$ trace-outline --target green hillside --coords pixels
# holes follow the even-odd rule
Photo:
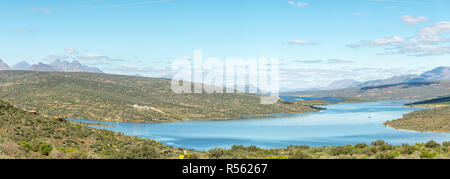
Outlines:
[[[407,105],[411,106],[434,107],[431,109],[417,111],[404,115],[402,119],[395,120],[384,123],[389,126],[394,128],[411,130],[420,131],[448,132],[450,132],[450,100],[449,96],[444,98],[438,98],[409,104]]]
[[[86,158],[113,158],[117,159],[124,158],[177,158],[179,154],[183,154],[183,150],[166,146],[156,141],[129,136],[104,130],[98,130],[79,124],[65,121],[61,122],[53,118],[47,118],[31,114],[15,107],[7,102],[0,101],[0,159],[5,158],[25,158],[29,159],[42,158],[54,158],[58,159],[73,158],[81,159]]]
[[[413,106],[435,106],[437,107],[442,106],[446,106],[450,105],[450,97],[445,97],[441,98],[438,98],[429,100],[421,101],[413,103],[408,104],[406,105]]]
[[[273,105],[260,105],[260,97],[253,94],[184,94],[180,95],[174,94],[171,90],[170,80],[149,78],[102,74],[78,73],[38,72],[16,71],[1,71],[0,76],[0,98],[8,101],[20,108],[37,111],[44,116],[60,116],[79,119],[130,122],[163,122],[185,120],[223,120],[236,119],[243,115],[254,115],[278,113],[291,113],[314,112],[319,110],[310,106],[297,103],[286,103],[280,102]],[[149,108],[139,108],[145,106]]]
[[[379,140],[368,144],[362,143],[351,146],[353,145],[329,147],[290,146],[283,149],[261,149],[254,146],[245,147],[241,146],[233,146],[230,150],[220,149],[214,149],[206,152],[206,157],[216,159],[214,158],[225,159],[450,159],[450,142],[445,142],[441,144],[434,141],[430,141],[425,143],[410,144],[405,144],[398,146],[391,145],[383,141]]]
[[[439,81],[435,82],[418,82],[402,83],[386,85],[364,87],[362,88],[352,88],[335,90],[319,91],[310,91],[287,93],[281,95],[299,96],[320,97],[346,97],[362,99],[367,100],[396,100],[409,99],[420,100],[437,98],[442,96],[446,96],[450,95],[450,81]]]
[[[282,149],[263,149],[252,146],[247,147],[241,146],[235,146],[230,149],[213,149],[208,151],[200,152],[178,149],[166,146],[156,141],[129,136],[104,130],[93,129],[82,124],[42,117],[17,108],[6,102],[0,101],[0,159],[85,159],[89,158],[98,159],[159,159],[163,158],[177,159],[181,155],[188,160],[196,158],[205,159],[301,159],[359,158],[361,159],[368,158],[390,159],[395,158],[450,158],[450,142],[439,144],[432,141],[422,144],[396,146],[390,145],[382,141],[374,141],[371,145],[361,144],[336,147],[322,147],[292,146]]]

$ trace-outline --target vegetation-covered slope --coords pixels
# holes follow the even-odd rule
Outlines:
[[[428,106],[432,107],[449,106],[450,104],[450,97],[442,97],[444,98],[439,98],[428,100],[416,102],[408,104],[406,105],[413,106]]]
[[[309,91],[289,93],[283,94],[284,95],[296,96],[317,97],[348,97],[361,99],[368,100],[395,100],[410,99],[419,100],[437,98],[442,96],[446,96],[450,95],[450,81],[439,81],[435,82],[414,82],[394,84],[376,86],[372,86],[360,88],[352,88],[335,90],[319,91]]]
[[[170,80],[116,75],[83,73],[32,72],[22,71],[1,71],[0,76],[0,98],[7,100],[18,107],[36,111],[45,116],[60,116],[80,119],[130,122],[162,122],[184,120],[221,120],[236,119],[243,115],[253,115],[277,113],[298,113],[319,111],[315,108],[297,103],[286,103],[280,102],[273,105],[260,105],[260,97],[253,94],[185,94],[177,95],[171,91]]]
[[[369,145],[362,143],[353,146],[351,145],[332,147],[324,147],[292,146],[282,149],[262,149],[252,146],[247,147],[239,146],[234,146],[231,150],[219,149],[214,149],[206,152],[206,157],[210,158],[229,159],[450,159],[450,142],[444,142],[443,144],[439,144],[433,141],[411,145],[406,144],[399,146],[390,145],[383,141],[374,141]]]
[[[177,158],[179,154],[183,154],[183,150],[169,147],[155,141],[125,135],[104,130],[93,129],[80,124],[64,121],[60,121],[53,118],[47,118],[31,114],[15,107],[7,102],[0,101],[0,158],[56,158],[60,159],[69,158],[147,158]]]
[[[94,158],[109,158],[118,159],[125,158],[136,159],[179,158],[180,154],[185,158],[234,159],[307,159],[311,158],[318,159],[341,158],[377,158],[381,159],[404,158],[449,158],[450,143],[445,141],[442,145],[432,141],[425,144],[394,146],[381,141],[374,142],[370,145],[363,144],[334,147],[323,147],[319,148],[303,146],[293,146],[283,149],[263,149],[252,146],[247,147],[235,146],[230,149],[214,149],[202,152],[191,151],[169,147],[155,141],[134,137],[112,132],[90,128],[81,124],[42,117],[17,108],[6,102],[0,101],[0,159],[11,158],[42,158],[46,159],[53,158],[58,159],[71,158],[75,159]]]
[[[404,115],[402,119],[395,120],[386,122],[385,124],[391,127],[401,129],[405,129],[419,131],[449,132],[450,132],[450,98],[446,97],[447,98],[440,98],[408,104],[408,105],[413,106],[418,106],[433,107],[435,108],[425,110],[415,111],[411,113]]]

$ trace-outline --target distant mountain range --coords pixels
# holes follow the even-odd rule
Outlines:
[[[332,83],[329,87],[329,90],[324,89],[320,90],[313,90],[293,92],[283,93],[280,95],[287,96],[303,96],[319,98],[328,97],[344,97],[371,100],[423,100],[446,97],[450,96],[450,67],[439,67],[429,71],[428,71],[420,75],[406,75],[393,77],[388,79],[368,81],[366,82],[360,82],[353,80],[343,80]]]
[[[75,60],[71,62],[65,61],[56,60],[53,62],[49,64],[39,63],[34,65],[30,65],[30,64],[24,61],[18,63],[11,67],[9,66],[0,59],[0,71],[11,70],[19,70],[34,71],[55,72],[81,72],[100,73],[104,73],[104,72],[97,68],[84,65],[82,65],[79,61]]]
[[[439,67],[424,73],[420,75],[408,75],[396,76],[388,79],[374,80],[365,82],[361,82],[351,79],[342,80],[336,81],[332,83],[323,90],[333,90],[351,88],[361,87],[376,86],[392,84],[406,83],[413,82],[420,82],[437,81],[450,80],[450,67]]]

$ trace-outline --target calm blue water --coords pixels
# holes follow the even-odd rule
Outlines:
[[[404,101],[384,101],[378,102],[333,105],[325,106],[328,110],[318,113],[296,114],[282,114],[258,116],[247,116],[240,120],[226,121],[193,121],[159,124],[141,124],[72,120],[80,122],[113,125],[113,127],[94,127],[101,129],[105,129],[130,135],[158,140],[165,144],[177,147],[199,150],[206,150],[218,147],[229,148],[235,144],[244,145],[254,145],[264,148],[282,148],[292,145],[327,146],[334,146],[352,144],[352,145],[363,142],[368,143],[380,139],[392,144],[399,145],[403,143],[413,143],[434,140],[439,142],[450,141],[450,133],[423,133],[392,129],[381,125],[384,121],[400,118],[405,114],[420,109],[416,108],[403,107]]]
[[[319,98],[303,97],[287,96],[281,96],[279,97],[286,101],[290,102],[291,101],[296,101],[303,100],[307,101],[314,100],[320,100],[332,102],[343,102],[346,100],[342,99],[330,97],[324,98]]]

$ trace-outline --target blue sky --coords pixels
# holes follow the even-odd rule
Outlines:
[[[48,62],[56,58],[67,60],[77,59],[85,64],[98,67],[108,73],[135,74],[158,77],[169,75],[167,69],[175,58],[193,55],[193,51],[197,49],[203,50],[205,56],[222,58],[233,57],[276,57],[281,59],[282,88],[305,88],[325,86],[335,80],[354,79],[362,81],[390,77],[396,75],[424,72],[438,66],[450,66],[450,45],[449,41],[450,27],[450,0],[301,0],[295,1],[283,0],[149,0],[16,0],[14,1],[0,1],[0,59],[11,65],[21,61],[27,61],[31,63]]]

